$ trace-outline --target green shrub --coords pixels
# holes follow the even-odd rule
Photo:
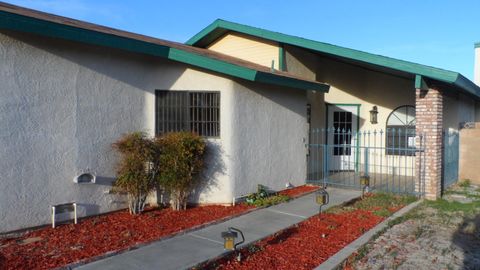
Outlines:
[[[139,214],[144,210],[146,199],[148,194],[156,188],[156,178],[158,175],[158,161],[159,153],[154,144],[144,133],[138,132],[123,135],[119,140],[111,146],[120,153],[121,157],[117,165],[117,178],[113,186],[113,192],[126,192],[128,197],[128,206],[131,214]]]
[[[246,199],[246,203],[250,205],[253,205],[257,207],[269,206],[281,203],[290,200],[290,197],[285,195],[277,195],[279,194],[272,195],[272,194],[268,192],[267,188],[264,186],[259,184],[257,190],[257,192],[255,193],[250,194]]]
[[[161,170],[158,178],[160,186],[169,193],[172,201],[172,209],[177,210],[186,209],[188,197],[200,181],[199,173],[203,167],[203,161],[206,145],[205,141],[199,136],[188,132],[176,132],[172,133],[168,133],[155,139],[155,143],[159,148],[161,152],[159,163]]]
[[[247,196],[246,201],[249,204],[254,205],[255,203],[255,201],[263,199],[269,196],[269,194],[265,186],[259,184],[257,187],[257,192],[255,193],[253,193]]]
[[[281,203],[286,202],[290,200],[290,197],[285,195],[274,195],[270,196],[262,198],[258,198],[252,201],[247,201],[247,204],[256,206],[257,207],[261,207],[275,205]]]

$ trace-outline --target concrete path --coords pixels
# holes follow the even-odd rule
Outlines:
[[[167,270],[188,269],[204,261],[217,257],[225,252],[223,248],[223,240],[220,233],[230,227],[234,227],[243,231],[247,244],[257,241],[274,233],[304,220],[318,213],[318,207],[314,201],[314,194],[310,194],[289,202],[251,212],[239,217],[189,233],[151,244],[141,248],[110,257],[75,268],[84,270],[91,269],[113,270],[130,269],[163,269]],[[360,191],[331,188],[327,188],[330,195],[330,204],[325,209],[360,196]]]

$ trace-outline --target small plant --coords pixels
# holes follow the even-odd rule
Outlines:
[[[128,197],[128,206],[131,214],[138,214],[143,211],[146,203],[146,199],[149,193],[155,189],[156,185],[156,178],[159,172],[158,161],[159,153],[155,146],[145,133],[137,132],[123,135],[118,141],[113,144],[113,148],[120,152],[121,158],[117,165],[117,177],[113,187],[113,192],[126,192]]]
[[[188,132],[175,132],[168,133],[160,137],[156,138],[154,143],[158,146],[161,152],[159,163],[160,167],[162,168],[158,179],[161,187],[170,194],[172,209],[177,210],[186,209],[188,198],[200,181],[199,173],[203,167],[203,161],[206,145],[205,141],[199,136]]]
[[[257,187],[257,192],[255,193],[253,193],[247,196],[246,201],[249,204],[254,205],[255,201],[263,199],[268,197],[269,195],[269,194],[265,186],[259,184]]]
[[[460,187],[465,188],[469,188],[471,185],[471,180],[469,179],[465,179],[463,180],[459,183],[459,185]]]
[[[290,197],[289,197],[285,195],[274,195],[263,198],[260,198],[255,200],[252,202],[247,202],[248,204],[253,205],[257,207],[264,207],[274,205],[281,203],[286,202],[290,200]]]
[[[286,195],[276,194],[269,192],[265,186],[259,184],[257,188],[257,192],[255,193],[250,194],[246,199],[247,204],[256,206],[257,207],[264,207],[273,205],[288,201],[290,200],[290,197]]]

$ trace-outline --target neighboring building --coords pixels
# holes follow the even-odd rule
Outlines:
[[[193,200],[202,203],[230,203],[237,198],[255,191],[259,183],[276,190],[283,189],[287,184],[302,185],[306,180],[323,181],[335,184],[334,177],[349,177],[350,187],[358,187],[359,176],[365,174],[395,176],[393,182],[409,180],[416,185],[408,192],[425,193],[429,199],[440,195],[444,165],[442,130],[457,131],[460,123],[474,121],[476,103],[480,96],[480,88],[457,73],[219,20],[215,22],[190,40],[187,45],[162,40],[0,3],[0,117],[3,127],[0,132],[0,171],[0,233],[49,223],[49,205],[71,201],[79,203],[81,216],[103,213],[125,207],[124,198],[109,193],[115,174],[114,165],[117,157],[110,145],[126,132],[144,131],[153,136],[168,131],[191,130],[207,138],[210,150],[205,175],[208,181],[197,190]],[[329,134],[321,144],[316,144],[311,132],[335,126],[354,132],[364,129],[384,131],[373,143],[362,143],[362,134]],[[73,179],[85,170],[96,174],[96,183],[74,183]],[[386,132],[387,124],[392,127],[412,133],[402,135],[402,144]],[[371,123],[370,116],[375,105],[378,112],[377,124]],[[364,149],[378,144],[382,148],[375,153]],[[424,134],[426,145],[419,145],[418,134]],[[322,156],[316,152],[318,146],[327,147]],[[369,166],[369,158],[381,164]],[[322,169],[330,173],[315,177]],[[405,148],[404,154],[394,152]]]

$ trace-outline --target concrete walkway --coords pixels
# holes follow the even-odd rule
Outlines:
[[[304,220],[318,213],[318,207],[314,201],[314,194],[310,194],[289,202],[251,212],[242,216],[183,235],[178,236],[162,241],[156,242],[141,248],[110,257],[75,268],[84,270],[91,269],[114,270],[129,269],[163,269],[168,270],[187,269],[209,259],[215,258],[224,253],[223,242],[220,233],[230,227],[234,227],[243,231],[247,244],[257,241],[274,233]],[[325,209],[360,196],[360,191],[328,188],[330,196],[330,204]]]

